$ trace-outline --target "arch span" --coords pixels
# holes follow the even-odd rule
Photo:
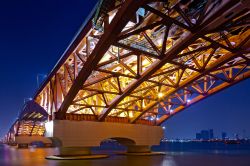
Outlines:
[[[117,137],[112,137],[114,138],[109,138],[116,141],[122,145],[127,146],[135,145],[137,143],[135,141],[129,138]]]
[[[43,142],[45,144],[51,144],[52,142],[50,139],[42,136],[16,136],[15,138],[15,142],[18,144],[31,144],[33,142]]]
[[[160,141],[163,136],[163,129],[159,126],[151,126],[136,124],[127,124],[111,123],[107,122],[107,123],[88,121],[79,121],[59,120],[55,120],[48,123],[53,123],[53,125],[50,125],[51,129],[45,131],[51,131],[46,133],[46,137],[51,137],[60,138],[63,147],[76,147],[74,146],[89,147],[100,146],[100,144],[104,139],[112,138],[125,144],[146,145],[150,146],[153,145],[158,145]]]

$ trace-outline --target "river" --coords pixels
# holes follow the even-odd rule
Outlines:
[[[62,166],[73,166],[77,165],[82,166],[250,166],[250,149],[242,148],[234,149],[236,148],[226,149],[222,148],[212,149],[204,149],[196,148],[192,149],[188,148],[180,149],[178,148],[172,149],[167,146],[156,147],[153,149],[157,150],[166,151],[166,155],[154,156],[132,156],[118,155],[112,151],[103,150],[100,152],[107,153],[111,156],[105,159],[87,160],[46,160],[45,156],[56,154],[58,153],[58,148],[39,148],[19,149],[5,145],[0,145],[0,166]]]

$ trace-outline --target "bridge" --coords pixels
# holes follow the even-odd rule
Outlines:
[[[200,0],[188,1],[168,0],[100,0],[84,23],[80,30],[44,82],[36,92],[32,100],[25,105],[22,112],[6,136],[6,142],[23,143],[21,137],[31,138],[50,137],[53,141],[57,140],[63,148],[60,154],[73,154],[85,149],[84,153],[88,153],[88,147],[99,146],[101,141],[110,138],[128,146],[128,152],[142,152],[149,151],[150,145],[158,145],[163,135],[161,124],[173,116],[194,104],[210,96],[234,85],[250,77],[250,40],[250,32],[249,28],[250,18],[249,10],[250,6],[249,0]]]

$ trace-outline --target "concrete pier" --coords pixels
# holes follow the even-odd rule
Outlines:
[[[89,147],[60,147],[60,148],[59,152],[61,156],[74,156],[87,155],[91,155],[91,148]]]
[[[50,137],[59,142],[61,148],[60,155],[71,155],[69,154],[78,155],[89,155],[90,151],[89,147],[99,147],[102,141],[108,139],[112,139],[128,147],[128,152],[135,153],[149,153],[151,145],[159,145],[160,141],[163,136],[163,129],[159,126],[153,126],[137,124],[133,124],[117,123],[107,122],[81,121],[59,120],[49,121],[45,126],[46,128],[46,137]]]
[[[131,146],[127,146],[127,153],[150,153],[151,151],[151,150],[150,146],[145,145],[147,146],[143,145],[145,146],[139,146],[133,145]]]
[[[43,142],[46,148],[47,147],[53,146],[52,145],[52,141],[50,139],[43,136],[15,136],[15,142],[18,146],[18,148],[28,148],[29,145],[34,142]]]

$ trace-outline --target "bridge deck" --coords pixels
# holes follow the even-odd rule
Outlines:
[[[224,83],[232,83],[247,77],[249,68],[249,41],[248,14],[247,3],[242,1],[200,1],[196,4],[192,3],[172,2],[168,4],[164,2],[127,0],[123,2],[115,1],[95,16],[96,25],[92,25],[92,15],[71,47],[71,52],[64,56],[65,61],[56,66],[56,70],[47,79],[34,98],[54,119],[65,119],[67,114],[91,114],[97,117],[99,121],[104,121],[108,117],[126,117],[128,123],[136,123],[139,119],[147,120],[154,119],[160,124],[182,107],[188,106],[191,101],[198,96],[207,96],[219,86]]]
[[[198,1],[164,1],[142,0],[138,1],[132,0],[119,1],[113,0],[103,0],[92,12],[83,27],[44,83],[35,94],[34,99],[48,114],[49,120],[58,119],[75,119],[129,123],[138,123],[152,125],[160,125],[169,118],[193,104],[237,83],[250,77],[249,65],[250,59],[249,49],[250,45],[249,12],[249,0],[237,1],[233,0],[213,1],[208,0]]]

